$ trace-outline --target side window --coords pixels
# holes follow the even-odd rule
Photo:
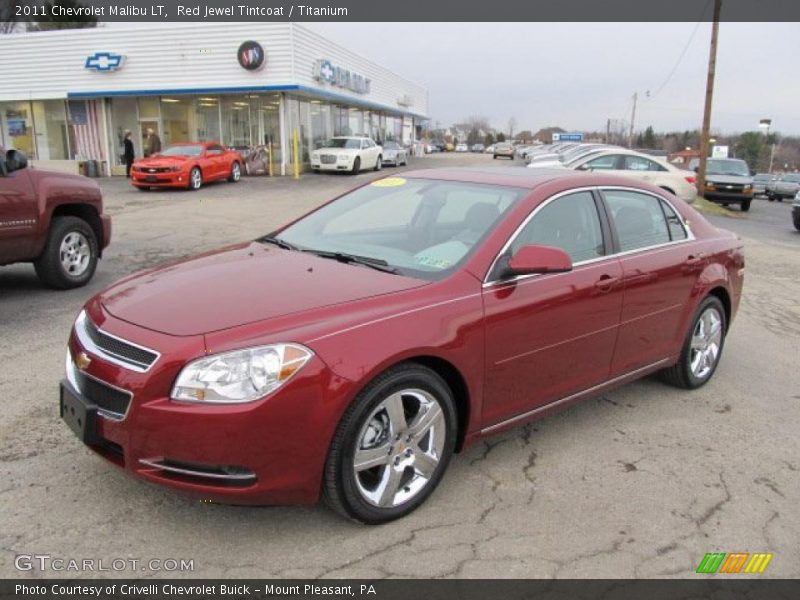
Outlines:
[[[666,171],[666,169],[654,161],[648,159],[643,157],[635,156],[625,156],[625,170],[644,171]]]
[[[662,200],[660,200],[662,209],[666,218],[670,237],[672,241],[687,239],[688,235],[680,217],[676,213],[669,204]]]
[[[218,155],[222,154],[223,150],[220,146],[214,145],[207,147],[207,154],[212,155]]]
[[[361,143],[361,147],[362,149],[366,149],[369,148],[369,144],[368,140],[364,139],[362,139]]]
[[[664,213],[661,207],[661,201],[656,197],[641,193],[617,190],[603,190],[607,203],[610,209],[619,240],[620,250],[624,252],[666,243],[670,241],[670,235]]]
[[[601,225],[593,197],[590,192],[575,192],[552,201],[536,213],[511,244],[512,254],[524,245],[534,244],[551,246],[563,249],[575,263],[597,258],[605,254]]]
[[[585,164],[585,167],[594,170],[615,170],[619,169],[618,164],[619,155],[606,155],[594,159]]]

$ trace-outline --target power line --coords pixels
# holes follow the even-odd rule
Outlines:
[[[679,56],[677,61],[662,84],[661,84],[654,94],[647,94],[647,99],[651,100],[659,94],[670,81],[683,59],[688,49],[693,41],[701,23],[702,23],[702,17],[706,12],[711,3],[711,0],[707,0],[707,1],[700,15],[700,19],[696,24],[688,40]]]

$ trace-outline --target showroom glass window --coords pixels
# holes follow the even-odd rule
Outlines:
[[[6,149],[14,149],[22,151],[30,158],[36,158],[35,134],[32,108],[30,102],[9,102],[0,104],[0,118],[2,122],[3,143]]]
[[[514,240],[510,248],[512,256],[521,246],[532,244],[559,247],[568,254],[574,263],[585,261],[602,257],[605,253],[601,224],[593,196],[589,191],[570,194],[556,198],[539,209]]]
[[[245,95],[227,95],[221,97],[222,119],[222,142],[225,146],[243,150],[251,147],[250,130],[251,117],[250,112],[250,99]]]
[[[661,200],[655,196],[631,191],[619,190],[604,190],[606,201],[610,209],[622,252],[630,251],[660,245],[671,241],[671,237]]]
[[[190,112],[193,122],[194,137],[189,141],[221,141],[220,113],[220,102],[219,97],[213,96],[202,96],[193,99],[192,108]]]

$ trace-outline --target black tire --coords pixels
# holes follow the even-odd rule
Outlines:
[[[353,175],[357,175],[360,171],[360,163],[361,165],[360,157],[356,157],[354,161],[353,166],[351,170],[351,174]]]
[[[796,217],[793,218],[793,223],[796,230],[799,231],[800,231],[800,218]]]
[[[238,161],[234,161],[231,166],[231,172],[228,179],[229,182],[235,183],[239,181],[241,177],[241,166]]]
[[[53,218],[45,247],[41,255],[34,262],[35,271],[40,280],[48,286],[57,289],[70,289],[84,286],[92,277],[96,268],[99,254],[97,239],[93,230],[87,222],[79,218],[70,216]],[[62,245],[71,236],[84,240],[80,246],[88,251],[88,260],[78,273],[73,274],[62,262]]]
[[[751,200],[745,200],[740,203],[740,208],[742,212],[748,212],[750,209],[751,204]]]
[[[776,199],[771,195],[773,194],[767,194],[767,198],[769,202],[772,202]]]
[[[191,169],[187,184],[187,188],[192,191],[198,191],[202,186],[202,173],[199,167],[196,166]]]
[[[724,348],[724,343],[727,331],[727,323],[725,310],[721,302],[716,296],[710,295],[701,302],[692,320],[684,342],[679,360],[675,365],[661,371],[662,379],[671,385],[686,389],[695,389],[700,387],[710,380],[717,368]],[[693,334],[702,315],[710,308],[716,309],[721,321],[721,337],[717,357],[710,371],[702,377],[697,377],[693,372],[691,366],[691,358],[692,350],[691,345]]]
[[[345,517],[367,524],[379,524],[403,517],[419,507],[432,493],[442,478],[454,450],[457,430],[457,419],[454,400],[450,389],[443,379],[433,371],[419,364],[411,362],[396,365],[378,376],[357,396],[340,421],[329,449],[323,480],[323,496],[327,504],[334,510]],[[393,507],[380,507],[368,502],[358,490],[353,462],[359,435],[367,425],[366,421],[383,401],[394,392],[412,389],[426,391],[436,399],[443,413],[445,438],[443,450],[431,477],[417,493],[405,502]]]
[[[152,189],[148,186],[134,186],[140,191],[144,192],[148,192]]]
[[[377,158],[375,168],[374,166],[374,171],[380,171],[382,168],[382,157],[380,154]]]
[[[497,159],[497,155],[493,155],[493,159],[497,160],[495,159]]]

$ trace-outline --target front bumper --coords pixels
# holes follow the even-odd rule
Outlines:
[[[169,399],[169,392],[176,376],[185,363],[203,353],[202,342],[146,332],[148,345],[158,347],[163,354],[149,372],[137,373],[107,361],[83,347],[73,331],[69,344],[70,356],[87,353],[92,360],[83,372],[93,379],[128,391],[133,395],[123,418],[106,413],[69,381],[62,382],[61,402],[66,395],[82,406],[87,416],[83,421],[91,429],[81,434],[71,425],[81,440],[100,455],[136,477],[200,499],[233,504],[311,504],[318,501],[325,460],[332,435],[347,404],[352,383],[333,374],[316,355],[291,381],[274,393],[252,403],[229,405],[208,405],[176,402]],[[124,322],[109,319],[98,325],[106,332],[128,340],[142,342],[142,330]]]
[[[753,192],[727,192],[718,190],[706,190],[705,194],[705,198],[711,201],[723,204],[736,203],[753,199]]]
[[[131,184],[137,187],[175,187],[182,188],[188,186],[188,174],[181,172],[174,172],[153,174],[149,174],[133,171],[131,173]]]

